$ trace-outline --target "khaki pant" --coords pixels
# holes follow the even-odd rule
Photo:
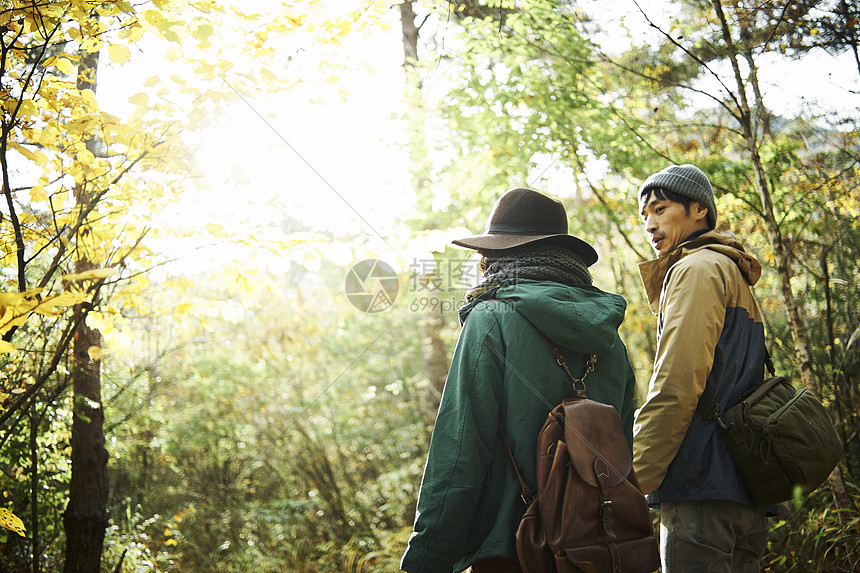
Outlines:
[[[757,573],[761,571],[760,560],[766,548],[768,523],[766,513],[736,502],[722,501],[699,501],[678,503],[663,503],[661,508],[660,549],[663,573]]]

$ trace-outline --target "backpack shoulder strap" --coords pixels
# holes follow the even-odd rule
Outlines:
[[[522,490],[521,494],[521,498],[528,506],[535,498],[535,497],[528,486],[517,465],[500,422],[499,429],[499,434],[506,453],[514,468]]]
[[[715,402],[715,392],[711,386],[706,384],[703,394],[701,395],[697,405],[696,411],[706,420],[712,421],[714,420],[724,428],[725,424],[722,419],[719,405]],[[765,364],[771,376],[775,376],[775,369],[774,364],[766,346],[765,349],[766,354],[765,359]]]
[[[598,357],[594,354],[589,355],[583,375],[579,378],[575,378],[571,373],[568,367],[564,356],[560,348],[551,340],[529,319],[524,315],[509,301],[501,301],[507,304],[535,329],[548,346],[556,362],[564,371],[568,378],[572,381],[574,390],[578,398],[586,398],[586,392],[585,379],[590,372],[594,371]]]
[[[581,378],[577,379],[570,373],[562,352],[549,338],[526,317],[516,309],[512,302],[494,298],[508,305],[533,327],[547,344],[556,362],[564,371],[568,377],[573,383],[573,387],[577,398],[582,399],[586,398],[586,389],[584,381],[588,374],[594,370],[597,360],[597,355],[590,355],[585,371]],[[498,431],[506,453],[514,468],[522,490],[521,497],[526,504],[531,503],[535,498],[522,475],[515,460],[500,420]],[[581,390],[576,386],[579,384],[583,385]]]

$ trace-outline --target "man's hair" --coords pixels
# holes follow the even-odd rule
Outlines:
[[[693,199],[659,187],[653,187],[655,188],[648,189],[641,194],[641,197],[644,202],[647,202],[649,195],[653,195],[654,198],[661,201],[666,200],[673,202],[682,204],[685,210],[686,214],[690,215],[690,207],[693,202],[698,202]]]

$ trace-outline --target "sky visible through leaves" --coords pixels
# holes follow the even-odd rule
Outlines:
[[[413,202],[408,158],[396,120],[401,108],[404,81],[399,23],[396,10],[391,9],[383,26],[364,36],[347,39],[344,45],[322,54],[317,46],[288,46],[283,51],[300,83],[261,97],[241,93],[216,121],[190,136],[195,161],[203,173],[203,183],[184,193],[176,205],[158,216],[164,228],[210,228],[215,237],[164,240],[164,250],[181,260],[184,271],[222,264],[224,260],[247,258],[246,248],[226,238],[247,235],[250,241],[282,238],[281,232],[322,232],[344,237],[369,237],[373,248],[393,258],[409,235],[397,222],[409,214]],[[762,66],[767,97],[774,109],[793,110],[804,101],[827,99],[847,91],[832,87],[855,78],[848,55],[841,59],[815,55],[786,66]],[[143,42],[128,65],[105,65],[98,99],[105,110],[121,112],[142,78],[164,73],[165,61],[158,45]],[[613,3],[612,10],[595,10],[607,31],[627,27],[634,38],[648,38],[655,34],[632,1]],[[546,191],[563,196],[569,192],[565,169],[553,174],[555,157],[542,158],[552,179]],[[337,82],[316,78],[314,68],[325,57],[336,60],[345,70]],[[650,3],[645,10],[654,23],[663,26],[671,22],[674,14],[663,5]],[[324,3],[332,14],[355,6],[346,1]],[[605,35],[608,45],[624,46],[627,42],[619,35]],[[332,255],[341,265],[354,255],[345,251]],[[437,22],[436,34],[444,38],[445,22]],[[219,227],[224,229],[224,241],[218,241]],[[428,79],[428,90],[432,89],[433,76]],[[277,261],[268,259],[266,265],[278,265]]]

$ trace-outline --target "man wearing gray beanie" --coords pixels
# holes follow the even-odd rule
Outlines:
[[[775,509],[755,507],[715,423],[697,413],[698,402],[706,387],[722,409],[738,400],[739,395],[761,384],[765,370],[766,349],[760,310],[750,289],[761,276],[761,266],[724,225],[716,229],[717,214],[714,193],[707,176],[697,167],[687,164],[670,166],[648,177],[639,189],[638,203],[645,230],[658,258],[638,265],[652,311],[658,318],[656,355],[646,401],[637,413],[634,425],[634,469],[651,506],[661,508],[660,548],[663,573],[698,571],[760,572],[760,559],[766,548],[767,515]]]

